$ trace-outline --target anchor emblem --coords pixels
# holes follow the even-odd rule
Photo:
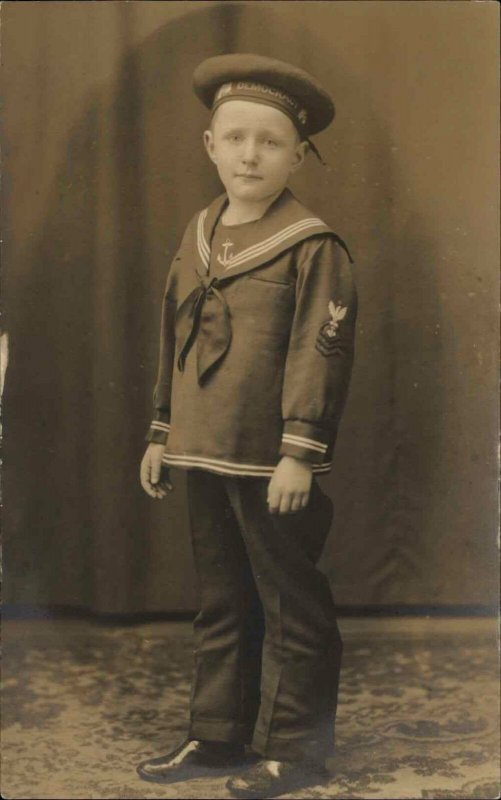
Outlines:
[[[228,258],[227,253],[229,248],[234,246],[234,243],[227,238],[222,245],[224,251],[223,256],[219,255],[217,256],[217,260],[226,270],[230,266],[234,256],[230,255]]]

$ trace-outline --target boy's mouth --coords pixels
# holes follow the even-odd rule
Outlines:
[[[258,175],[252,174],[242,173],[240,173],[235,176],[237,177],[247,179],[262,180],[262,177]]]

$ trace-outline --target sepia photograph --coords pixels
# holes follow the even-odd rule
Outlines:
[[[501,796],[500,730],[499,385],[499,4],[463,0],[3,0],[1,12],[2,130],[1,500],[2,504],[2,632],[1,795],[10,800],[301,798],[333,800],[492,800]]]

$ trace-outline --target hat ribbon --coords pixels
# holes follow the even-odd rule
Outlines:
[[[328,166],[327,162],[324,160],[319,151],[313,142],[310,138],[307,138],[306,140],[310,148],[322,165],[326,167]]]

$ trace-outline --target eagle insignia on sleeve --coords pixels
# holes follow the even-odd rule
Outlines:
[[[330,319],[322,324],[317,337],[315,347],[324,357],[332,354],[337,350],[337,343],[336,339],[340,321],[345,318],[348,308],[341,305],[336,306],[333,301],[329,301],[328,306],[328,310],[330,315]]]

